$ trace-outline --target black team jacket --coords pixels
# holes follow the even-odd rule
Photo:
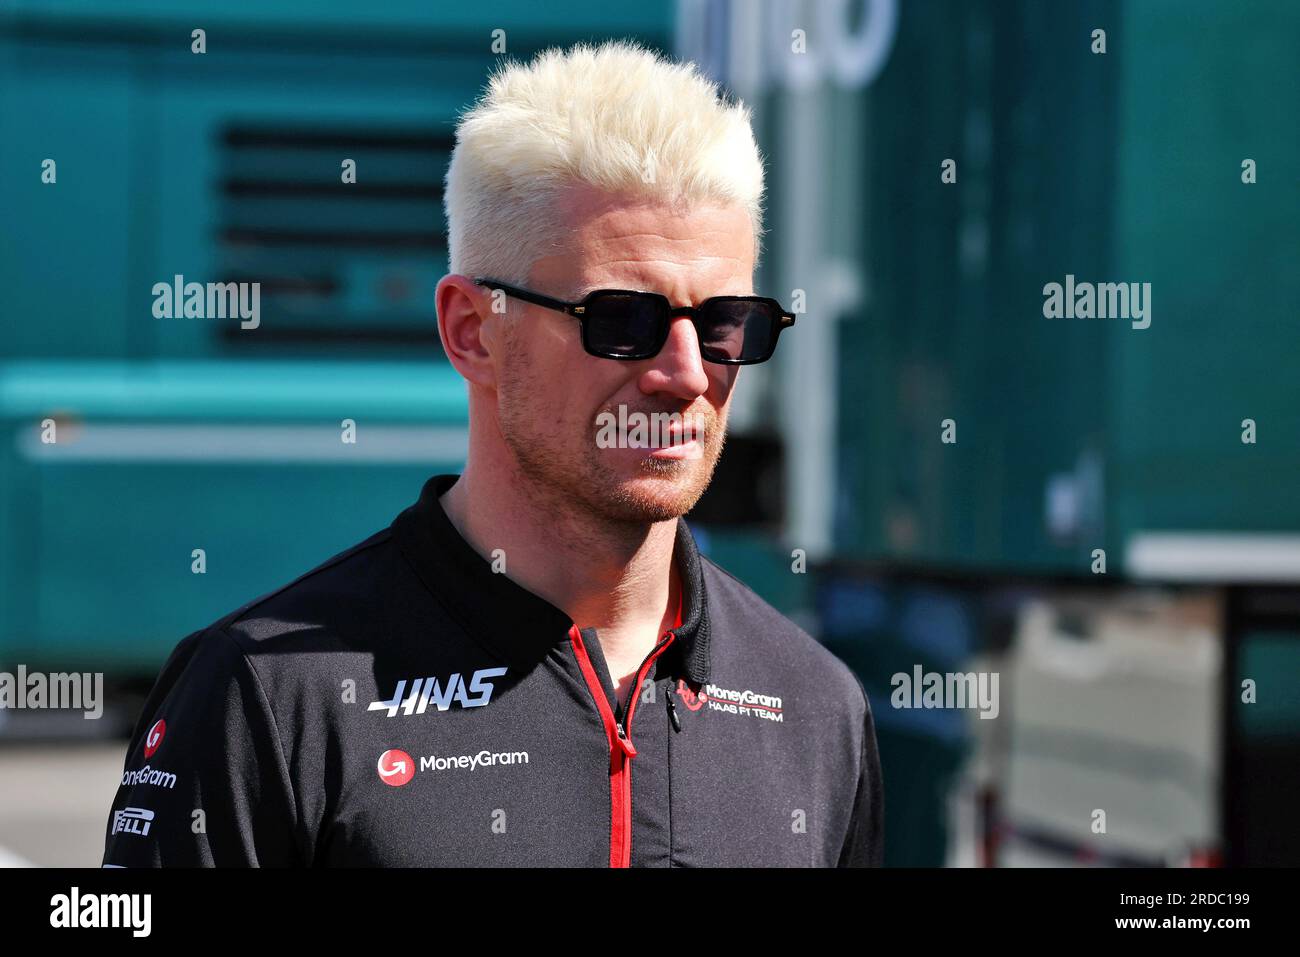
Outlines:
[[[882,862],[882,785],[872,713],[861,684],[845,665],[728,573],[700,555],[685,522],[679,520],[674,556],[684,585],[679,620],[643,661],[625,709],[619,707],[596,633],[493,569],[457,532],[438,501],[458,476],[429,479],[417,501],[385,529],[293,582],[183,639],[164,666],[138,721],[106,828],[105,866],[867,866]]]

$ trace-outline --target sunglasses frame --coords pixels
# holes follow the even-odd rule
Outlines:
[[[705,361],[722,365],[749,365],[765,362],[774,354],[781,330],[795,325],[796,315],[785,310],[776,299],[756,296],[723,296],[711,297],[697,306],[674,307],[665,295],[657,293],[635,290],[603,288],[591,291],[582,299],[575,302],[564,301],[485,277],[475,277],[473,281],[478,285],[501,291],[514,298],[563,313],[577,319],[581,325],[583,346],[587,353],[597,357],[625,361],[641,361],[658,355],[666,342],[673,318],[684,315],[690,317],[699,336],[698,318],[711,303],[741,301],[767,304],[778,317],[770,347],[761,357],[743,359],[715,359],[706,357],[701,342],[701,358]],[[667,316],[662,338],[648,355],[611,354],[593,349],[588,339],[587,311],[593,299],[604,295],[634,296],[660,303]]]

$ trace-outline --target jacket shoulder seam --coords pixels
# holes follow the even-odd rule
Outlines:
[[[225,630],[224,626],[214,626],[214,630],[232,644],[238,653],[254,684],[261,706],[271,725],[278,774],[289,798],[289,805],[294,834],[300,857],[304,857],[300,829],[301,821],[298,810],[298,801],[284,751],[278,722],[258,672],[243,644],[234,636]]]
[[[362,542],[354,545],[286,583],[242,605],[216,621],[212,627],[223,630],[228,626],[239,623],[257,608],[317,575],[325,573],[340,564],[364,552],[387,543],[391,538],[391,529],[383,529]]]

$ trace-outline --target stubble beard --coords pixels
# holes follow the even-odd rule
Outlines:
[[[725,417],[708,415],[699,458],[677,459],[640,458],[634,475],[624,475],[609,464],[609,455],[625,453],[599,448],[596,443],[597,424],[595,415],[577,442],[567,438],[559,424],[547,429],[544,418],[537,415],[530,397],[536,395],[529,370],[514,367],[502,378],[500,386],[499,421],[501,434],[521,474],[534,488],[539,497],[559,508],[577,509],[610,524],[640,526],[675,519],[690,512],[708,487],[725,443]]]

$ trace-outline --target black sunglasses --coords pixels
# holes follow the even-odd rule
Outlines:
[[[656,293],[611,289],[594,290],[577,302],[566,302],[480,276],[475,283],[537,305],[565,313],[579,319],[584,349],[593,356],[622,360],[642,360],[657,355],[667,340],[672,319],[679,315],[689,315],[698,333],[702,359],[716,364],[741,365],[761,363],[773,356],[780,331],[795,323],[795,315],[785,311],[775,299],[749,296],[722,296],[709,298],[696,307],[673,307],[667,297]]]

